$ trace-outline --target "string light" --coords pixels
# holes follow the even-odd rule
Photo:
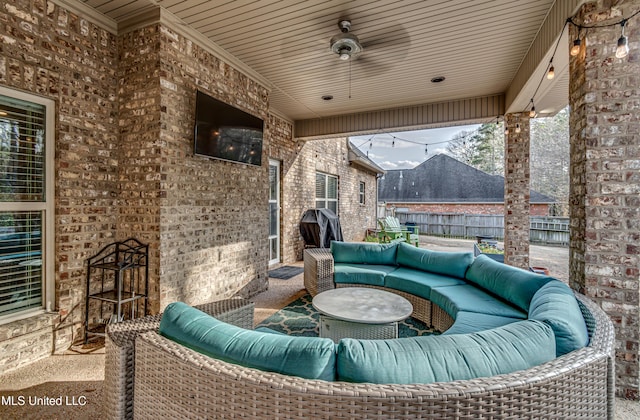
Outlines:
[[[533,97],[530,102],[531,104],[531,108],[529,112],[529,117],[531,118],[535,118],[537,114],[536,113],[535,107],[533,99]]]
[[[549,61],[548,69],[545,75],[540,81],[530,101],[531,107],[529,114],[530,118],[535,118],[536,114],[534,103],[534,99],[544,79],[552,80],[555,76],[555,69],[553,63],[554,58],[563,35],[568,25],[571,24],[578,29],[578,36],[574,40],[569,52],[571,56],[578,56],[581,50],[582,44],[580,34],[585,28],[585,37],[588,30],[592,28],[599,28],[621,25],[621,35],[617,43],[617,47],[615,53],[615,57],[621,59],[626,57],[629,53],[629,49],[628,40],[625,34],[625,26],[630,19],[640,14],[639,9],[628,17],[614,23],[599,25],[591,25],[587,26],[576,23],[571,16],[566,20],[556,44],[552,55]],[[517,123],[515,132],[520,132],[519,122]],[[509,131],[505,123],[505,135],[509,135]]]
[[[578,28],[578,33],[583,29],[610,27],[620,25],[621,27],[621,35],[617,42],[617,45],[615,53],[615,58],[625,58],[629,53],[628,39],[625,35],[625,25],[630,19],[640,14],[640,9],[630,15],[628,18],[624,18],[620,21],[608,24],[596,25],[584,25],[576,23],[571,16],[564,25],[571,24]],[[570,56],[576,56],[580,53],[581,43],[580,34],[573,42],[573,45],[570,50]]]
[[[626,24],[627,19],[621,21],[620,26],[621,24],[621,36],[617,42],[617,46],[615,56],[618,58],[623,58],[627,56],[629,52],[628,42],[627,38],[624,33],[625,24]]]
[[[552,57],[550,62],[550,66],[546,75],[547,79],[551,80],[555,77],[555,73],[553,63],[552,65],[553,59],[553,57]]]
[[[570,55],[572,56],[576,56],[580,53],[581,45],[581,40],[578,36],[573,42],[573,45],[570,50]]]

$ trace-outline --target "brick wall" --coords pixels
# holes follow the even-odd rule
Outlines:
[[[268,190],[267,158],[263,152],[263,165],[259,167],[194,156],[193,141],[196,89],[201,90],[218,99],[267,120],[268,100],[267,90],[178,33],[163,25],[153,25],[122,36],[121,49],[123,80],[121,103],[121,129],[123,149],[129,151],[122,161],[121,176],[123,181],[121,232],[136,232],[150,238],[153,251],[150,300],[154,311],[160,310],[170,302],[179,301],[196,304],[234,295],[240,291],[244,296],[251,296],[267,288],[268,230],[267,196]],[[269,125],[267,121],[265,133],[265,151],[269,144]]]
[[[161,88],[159,80],[160,64],[159,46],[160,38],[158,27],[153,26],[118,36],[118,49],[119,53],[118,70],[119,138],[119,210],[117,224],[117,239],[122,241],[132,236],[149,246],[149,308],[154,313],[159,310],[160,246],[160,217],[162,197],[160,187],[162,176],[162,152],[165,148],[160,138],[161,124]]]
[[[114,240],[118,209],[117,203],[118,185],[118,131],[116,91],[117,46],[115,36],[85,19],[43,0],[2,2],[0,9],[0,84],[50,98],[56,102],[55,222],[56,250],[55,308],[60,315],[44,321],[39,316],[0,326],[0,372],[48,355],[52,349],[65,350],[79,335],[83,318],[85,277],[84,260],[102,246]],[[23,335],[19,331],[29,331],[29,336]]]
[[[510,132],[505,137],[505,199],[504,208],[505,230],[504,246],[505,250],[505,263],[525,269],[529,268],[529,248],[530,226],[529,222],[530,210],[530,163],[529,159],[530,141],[529,118],[528,113],[505,114],[505,125]],[[520,133],[515,132],[518,124],[520,128]]]
[[[620,35],[620,25],[592,29],[581,33],[584,47],[580,56],[570,58],[570,107],[571,186],[570,195],[570,283],[573,288],[583,292],[601,305],[614,322],[616,333],[616,390],[619,396],[639,399],[639,375],[638,360],[640,343],[639,318],[640,248],[640,149],[640,62],[638,58],[640,28],[636,17],[626,28],[631,54],[620,60],[614,54],[617,40]],[[617,21],[637,11],[637,2],[618,2],[613,8],[610,1],[599,0],[583,5],[575,21],[598,26]],[[576,28],[571,27],[570,40],[577,36]]]

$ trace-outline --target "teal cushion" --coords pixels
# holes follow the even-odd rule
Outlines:
[[[337,377],[338,381],[356,382],[402,384],[444,382],[492,376],[529,368],[554,359],[556,353],[553,332],[549,326],[541,322],[528,320],[518,322],[494,329],[473,334],[416,337],[391,340],[368,340],[342,339],[338,345],[337,364]]]
[[[430,300],[431,290],[433,287],[437,287],[459,285],[465,284],[463,280],[458,279],[451,277],[403,267],[399,267],[385,276],[384,280],[384,285],[389,288],[402,291]]]
[[[523,319],[527,319],[527,314],[519,309],[500,299],[470,284],[463,285],[433,288],[431,292],[431,299],[432,303],[438,305],[448,314],[455,319],[459,311],[463,311],[514,318]]]
[[[465,334],[488,330],[510,324],[522,320],[514,318],[494,315],[485,314],[463,311],[459,311],[456,315],[455,321],[453,325],[443,333],[443,335],[458,334]]]
[[[330,247],[335,263],[353,263],[364,264],[387,265],[396,265],[396,258],[397,244],[383,244],[360,242],[346,242],[332,241]]]
[[[466,279],[471,282],[499,296],[517,306],[523,310],[528,312],[531,299],[538,289],[555,278],[535,273],[498,262],[484,255],[479,255],[471,265],[466,274]]]
[[[393,266],[360,264],[338,263],[334,263],[334,283],[367,284],[369,285],[384,286],[385,276],[397,268]]]
[[[247,330],[221,321],[181,302],[169,304],[163,314],[159,329],[160,334],[191,349],[217,359],[247,367],[310,379],[320,379],[330,381],[335,380],[335,344],[329,338],[305,337],[298,337]]]
[[[529,318],[544,322],[552,328],[555,334],[557,354],[559,356],[583,347],[589,343],[588,331],[581,311],[575,296],[569,287],[560,281],[554,280],[541,287],[530,302]]]
[[[473,253],[469,252],[450,252],[432,251],[427,249],[415,247],[405,243],[400,243],[398,246],[397,256],[396,260],[399,265],[420,270],[463,279],[468,268],[473,261]]]

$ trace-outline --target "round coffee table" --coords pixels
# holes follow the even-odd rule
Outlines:
[[[330,338],[337,342],[343,338],[376,339],[398,338],[398,322],[407,318],[411,315],[413,308],[410,302],[404,298],[393,293],[377,289],[360,287],[346,287],[333,289],[320,293],[313,298],[312,304],[314,308],[320,312],[320,337]]]

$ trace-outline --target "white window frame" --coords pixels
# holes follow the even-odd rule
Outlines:
[[[323,208],[328,208],[328,202],[335,202],[336,204],[335,209],[336,207],[336,216],[339,212],[339,186],[340,186],[339,182],[339,178],[338,176],[318,171],[316,171],[316,192],[317,190],[317,176],[321,175],[325,177],[325,189],[323,197],[315,197],[316,208],[318,201],[324,201],[324,205]],[[328,187],[329,183],[327,182],[330,177],[336,180],[336,199],[328,198]]]
[[[55,171],[55,102],[50,99],[24,92],[0,86],[1,95],[45,106],[46,110],[45,131],[45,202],[0,202],[0,211],[42,211],[44,225],[42,243],[43,248],[42,259],[43,294],[40,308],[31,308],[18,312],[0,316],[0,324],[4,324],[33,316],[48,311],[54,310],[55,306],[55,220],[55,187],[54,183]]]
[[[359,204],[361,205],[365,205],[366,203],[366,183],[363,181],[359,181]]]

